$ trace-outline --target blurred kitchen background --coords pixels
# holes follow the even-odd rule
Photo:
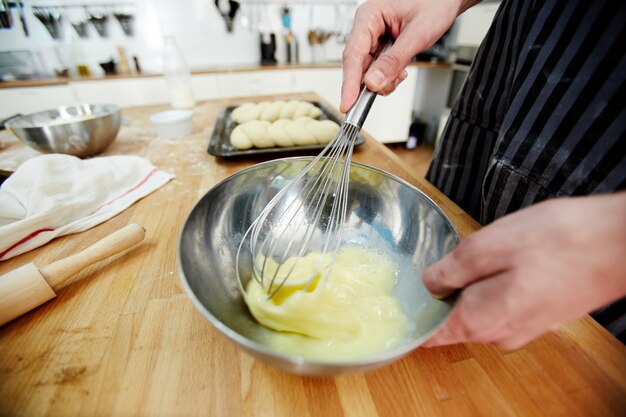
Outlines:
[[[113,103],[125,107],[169,102],[170,98],[166,76],[172,60],[180,60],[189,72],[194,99],[199,101],[215,98],[257,96],[295,92],[314,91],[338,107],[341,84],[341,55],[360,0],[302,0],[286,1],[264,0],[122,0],[28,0],[20,1],[0,0],[0,118],[77,103]],[[415,57],[416,63],[409,66],[409,77],[392,96],[378,99],[364,128],[383,143],[434,143],[446,117],[447,112],[463,81],[478,46],[489,26],[498,5],[498,1],[486,1],[462,15],[448,33],[429,50]]]

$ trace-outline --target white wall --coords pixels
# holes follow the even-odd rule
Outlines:
[[[24,35],[17,10],[12,8],[14,26],[10,29],[0,30],[0,51],[30,50],[40,53],[46,60],[49,73],[56,67],[65,66],[75,68],[75,60],[85,60],[96,75],[104,73],[97,63],[113,58],[117,61],[117,45],[124,46],[129,59],[134,55],[138,57],[145,72],[160,73],[162,68],[161,53],[163,35],[174,34],[188,64],[193,71],[225,66],[256,65],[260,59],[258,30],[275,32],[279,41],[277,57],[281,63],[285,60],[285,51],[281,34],[283,30],[279,10],[282,3],[271,0],[265,5],[255,2],[242,0],[242,7],[236,18],[234,31],[229,33],[212,0],[24,0],[27,24],[30,31],[30,38]],[[101,38],[89,23],[89,37],[85,39],[78,38],[67,17],[62,22],[62,40],[53,40],[42,23],[32,14],[32,6],[65,5],[64,13],[76,16],[84,13],[83,9],[69,6],[87,4],[95,6],[102,3],[119,5],[108,10],[126,10],[135,13],[135,37],[126,36],[113,16],[109,20],[109,38]],[[357,1],[349,0],[337,5],[330,2],[320,3],[313,1],[297,1],[292,7],[292,28],[300,46],[300,63],[313,62],[314,52],[307,39],[307,33],[310,28],[345,33],[349,32]],[[316,51],[317,58],[326,61],[340,61],[343,44],[334,37]],[[246,19],[249,23],[246,28],[243,24]]]
[[[497,10],[501,2],[492,0],[477,4],[466,11],[457,18],[454,26],[450,35],[450,42],[457,46],[469,46],[478,47],[485,36],[489,28]]]

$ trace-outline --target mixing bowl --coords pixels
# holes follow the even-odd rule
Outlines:
[[[263,340],[271,331],[258,323],[249,312],[240,292],[236,272],[236,256],[238,247],[248,228],[272,197],[303,169],[311,157],[280,159],[252,166],[227,178],[207,192],[194,208],[186,221],[179,241],[178,256],[181,278],[186,291],[197,307],[212,325],[241,348],[256,357],[272,365],[290,372],[313,375],[331,375],[367,371],[401,358],[429,338],[444,323],[451,311],[454,300],[438,300],[432,297],[422,284],[422,273],[426,267],[446,254],[459,242],[458,233],[441,209],[421,191],[403,180],[383,171],[364,165],[353,163],[351,169],[347,216],[343,238],[346,244],[356,244],[381,249],[390,254],[397,268],[397,279],[393,291],[413,325],[404,342],[395,348],[364,359],[340,362],[323,362],[277,353],[263,344]],[[242,270],[249,269],[250,257],[238,260],[248,264],[240,265]]]
[[[119,108],[114,105],[94,105],[84,104],[75,106],[67,106],[13,118],[5,122],[5,127],[27,145],[43,153],[60,153],[83,157],[91,156],[102,151],[115,139],[120,127],[121,117]]]

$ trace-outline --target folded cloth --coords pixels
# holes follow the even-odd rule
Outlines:
[[[5,260],[40,246],[57,237],[86,230],[116,215],[140,199],[156,190],[173,178],[172,174],[157,169],[146,159],[134,156],[117,156],[99,157],[83,160],[73,156],[58,154],[50,154],[36,157],[23,163],[0,187],[0,260]]]

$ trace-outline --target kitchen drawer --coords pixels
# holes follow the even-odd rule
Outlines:
[[[217,80],[221,97],[236,97],[281,94],[293,92],[293,76],[292,71],[286,70],[262,70],[258,71],[217,74]]]
[[[219,86],[218,81],[218,76],[210,74],[199,74],[191,76],[191,80],[194,97],[198,100],[202,100],[217,99],[222,97]]]
[[[418,68],[412,67],[407,67],[408,77],[399,85],[393,93],[387,96],[381,96],[377,97],[364,124],[363,129],[381,142],[385,143],[400,142],[407,141],[409,129],[412,119],[414,101],[418,76]]]
[[[121,107],[146,105],[169,102],[169,95],[166,82],[163,77],[151,77],[147,78],[135,78],[112,80],[78,81],[70,84],[74,87],[80,101],[86,103],[105,103],[116,104]]]
[[[0,89],[0,117],[3,118],[19,113],[26,114],[55,108],[68,105],[78,104],[78,99],[72,87],[68,85],[58,85],[54,86],[17,88],[6,88]]]
[[[327,101],[335,107],[339,108],[342,80],[342,68],[329,68],[327,69],[306,69],[294,71],[294,87],[293,92],[314,92],[320,95]]]

